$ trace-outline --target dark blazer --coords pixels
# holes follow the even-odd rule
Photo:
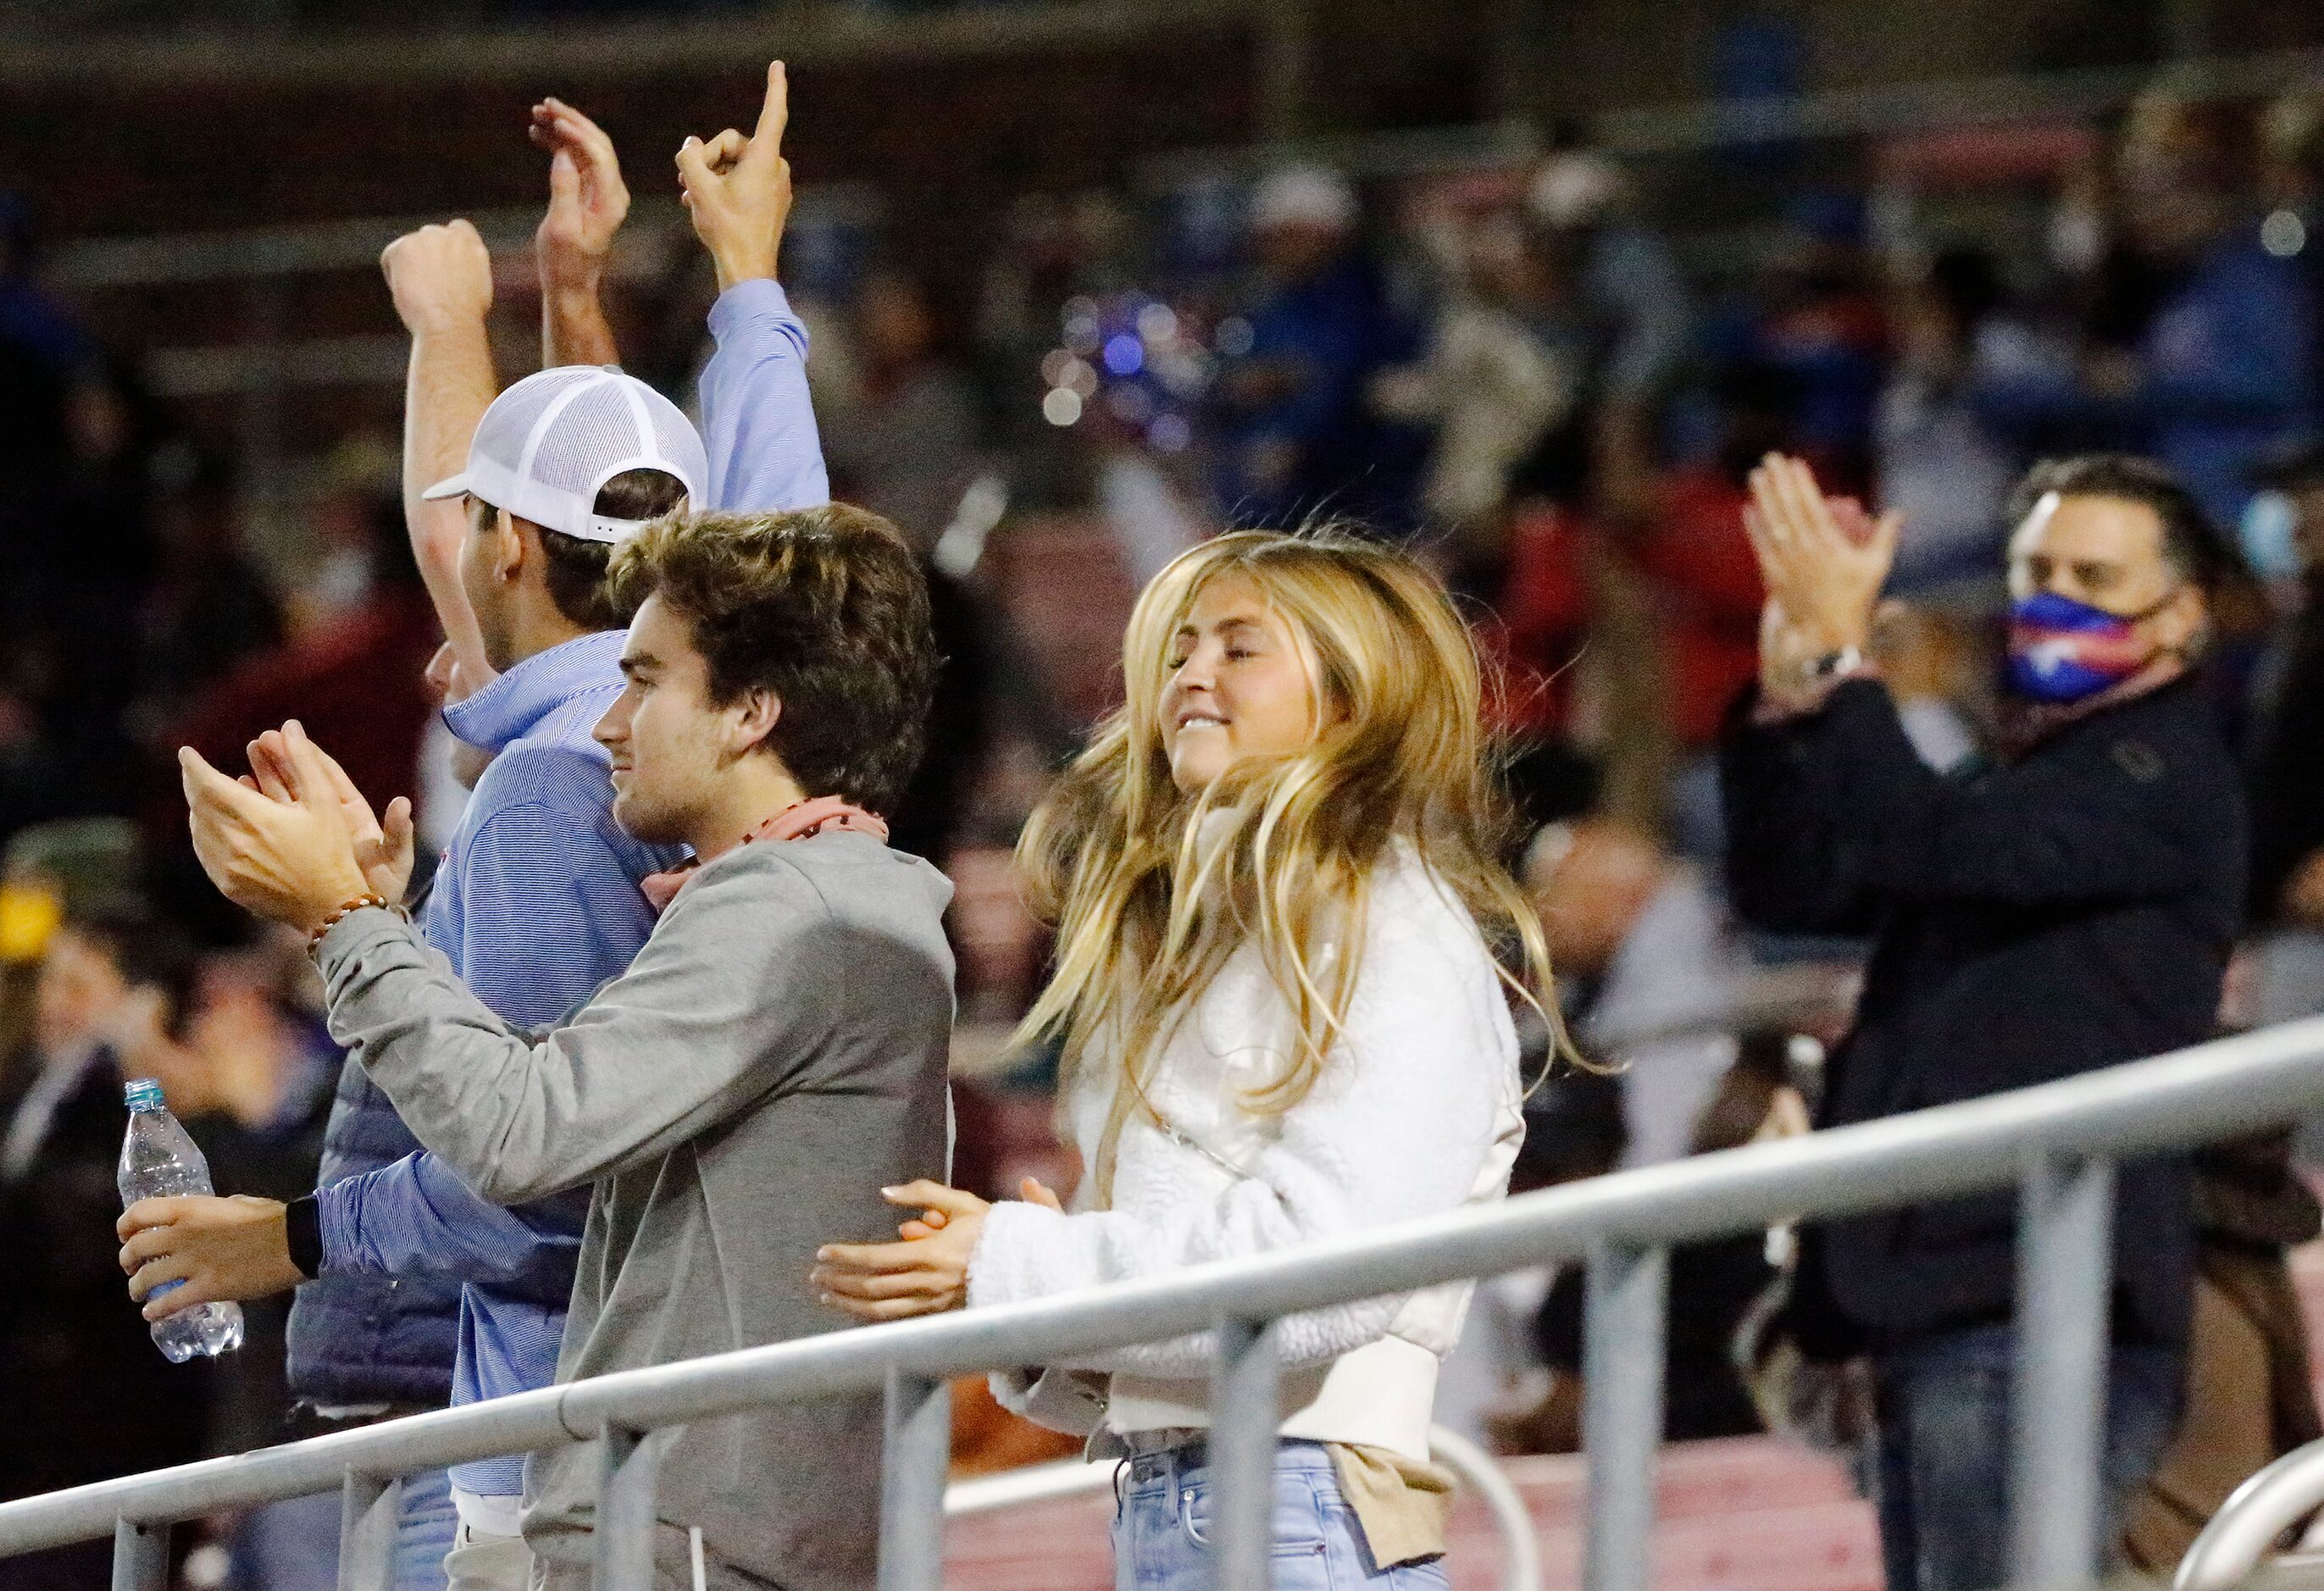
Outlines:
[[[2250,906],[2255,924],[2275,918],[2289,879],[2309,855],[2324,847],[2324,583],[2310,579],[2308,606],[2290,628],[2285,669],[2258,738],[2251,778],[2254,834]]]
[[[2064,726],[2015,761],[1953,778],[1932,773],[1916,759],[1883,685],[1847,682],[1812,715],[1758,724],[1748,695],[1731,715],[1722,748],[1730,892],[1742,917],[1770,931],[1869,933],[1875,944],[1854,1030],[1830,1060],[1820,1126],[1844,1125],[2050,1081],[2193,1044],[2212,1035],[2227,958],[2242,916],[2248,825],[2238,769],[2204,682],[2191,676]],[[1800,1282],[1802,1301],[1875,1347],[2006,1314],[2014,1288],[2014,1195],[2006,1193],[1828,1223],[1808,1235]],[[2192,1230],[2184,1164],[2173,1156],[2122,1168],[2116,1222],[2116,1329],[2128,1340],[2182,1342],[2192,1266]]]

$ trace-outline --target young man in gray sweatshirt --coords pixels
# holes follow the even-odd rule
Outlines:
[[[327,759],[293,725],[265,743],[254,791],[181,753],[198,854],[229,898],[310,934],[329,1000],[329,1022],[421,1141],[486,1197],[510,1204],[594,1182],[558,1381],[807,1336],[831,1327],[808,1283],[816,1246],[836,1229],[881,1233],[893,1222],[880,1189],[945,1173],[952,966],[940,923],[950,887],[928,863],[888,849],[881,818],[917,761],[935,663],[924,586],[912,554],[890,526],[861,510],[833,506],[761,517],[706,516],[649,526],[618,554],[613,580],[637,611],[622,658],[629,686],[596,731],[612,757],[615,821],[637,840],[691,846],[698,861],[647,883],[664,913],[634,964],[560,1026],[537,1036],[517,1032],[476,1000],[384,900],[398,898],[409,845],[392,846]],[[699,1529],[710,1586],[853,1591],[874,1579],[881,1411],[874,1396],[704,1421],[679,1431],[660,1468],[657,1583],[690,1584],[688,1530]],[[131,1210],[134,1295],[182,1277],[173,1305],[226,1296],[315,1242],[267,1201],[251,1200],[249,1226],[178,1234],[169,1200]],[[567,1447],[533,1458],[524,1532],[556,1588],[586,1581],[595,1454]]]

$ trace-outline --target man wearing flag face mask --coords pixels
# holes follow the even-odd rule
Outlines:
[[[2032,720],[2020,731],[2038,733],[2044,723],[2080,715],[2100,703],[2138,695],[2185,673],[2208,630],[2208,586],[2229,555],[2200,520],[2200,510],[2158,469],[2140,461],[2099,455],[2043,467],[2028,477],[2014,500],[2020,511],[2009,554],[2010,623],[2006,683],[2018,713]]]
[[[2008,556],[2011,620],[1998,760],[1945,777],[1919,762],[1867,648],[1898,523],[1824,498],[1803,464],[1772,455],[1754,474],[1748,527],[1766,588],[1759,686],[1735,708],[1722,750],[1730,891],[1743,917],[1768,930],[1868,934],[1874,945],[1855,1030],[1831,1059],[1820,1126],[1844,1125],[2038,1083],[2181,1047],[2210,1035],[2241,911],[2247,825],[2237,768],[2200,667],[2214,593],[2234,556],[2169,474],[2139,459],[2094,455],[2038,466],[2017,492]],[[1921,1591],[1969,1591],[2006,1580],[2015,1209],[2006,1193],[1821,1224],[1804,1236],[1792,1319],[1803,1347],[1822,1357],[1870,1357],[1880,1437],[1877,1491],[1889,1585]],[[2115,1540],[2122,1501],[2151,1468],[2177,1417],[2191,1279],[2193,1226],[2183,1164],[2169,1158],[2121,1168],[2115,1227],[2113,1326],[2098,1540]]]

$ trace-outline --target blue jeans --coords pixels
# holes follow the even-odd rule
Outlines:
[[[263,1504],[244,1516],[235,1530],[230,1550],[235,1567],[226,1582],[229,1591],[322,1591],[336,1585],[342,1496],[335,1491]]]
[[[1274,1488],[1271,1584],[1275,1591],[1447,1591],[1448,1582],[1438,1560],[1376,1569],[1351,1510],[1342,1497],[1329,1453],[1318,1443],[1286,1441],[1278,1447]],[[1194,1446],[1142,1456],[1126,1461],[1117,1483],[1118,1508],[1112,1530],[1116,1591],[1207,1591],[1213,1580],[1209,1550],[1210,1488],[1201,1448]]]
[[[1935,1335],[1875,1359],[1878,1430],[1876,1494],[1888,1591],[1989,1591],[2007,1581],[2014,1329],[2003,1323]],[[2112,1560],[2127,1496],[2148,1476],[2177,1423],[2183,1382],[2184,1357],[2173,1349],[2116,1346],[2111,1355],[2101,1470],[2098,1538],[2102,1558]]]
[[[443,1560],[453,1546],[457,1522],[447,1471],[438,1468],[404,1476],[394,1560],[395,1591],[443,1591],[447,1583]]]

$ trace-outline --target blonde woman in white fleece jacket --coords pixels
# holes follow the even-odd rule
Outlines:
[[[1481,742],[1480,665],[1442,584],[1400,552],[1339,532],[1231,533],[1189,550],[1140,596],[1124,643],[1127,696],[1029,825],[1019,851],[1033,897],[1058,925],[1057,970],[1026,1027],[1063,1039],[1066,1081],[1060,1117],[1087,1170],[1070,1212],[1035,1182],[998,1206],[931,1182],[887,1191],[892,1202],[918,1210],[897,1244],[824,1247],[815,1274],[828,1303],[866,1320],[1048,1296],[1363,1230],[1503,1197],[1523,1125],[1508,989],[1545,996],[1547,966],[1533,916],[1498,862],[1499,812]],[[1456,1339],[1470,1291],[1464,1284],[1319,1311],[1282,1323],[1287,1417],[1280,1427],[1274,1578],[1277,1590],[1442,1587],[1443,1485],[1427,1458],[1437,1363]],[[1060,1430],[1099,1434],[1130,1464],[1115,1532],[1118,1584],[1143,1588],[1206,1586],[1208,1342],[1190,1337],[995,1380],[1004,1402]],[[1524,969],[1505,975],[1495,945]]]

